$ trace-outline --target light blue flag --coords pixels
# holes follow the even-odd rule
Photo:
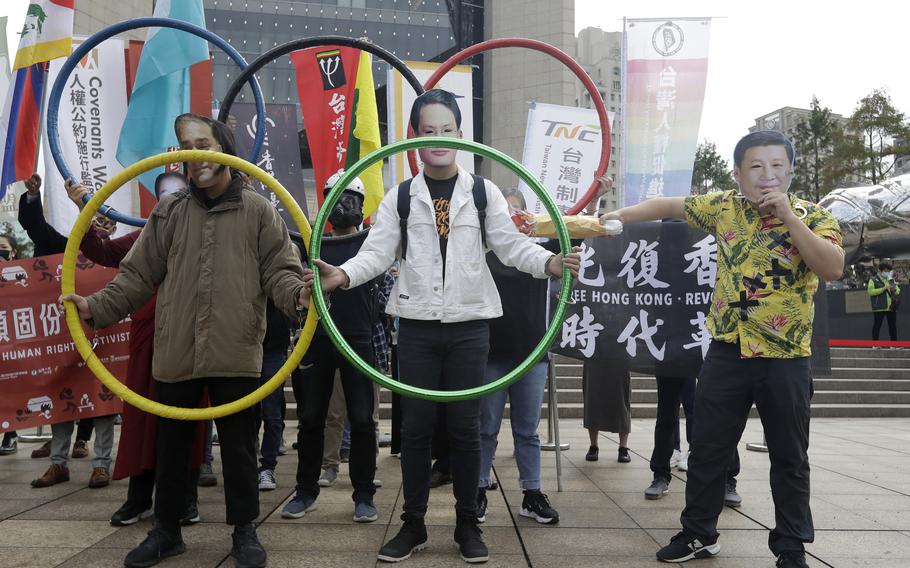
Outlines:
[[[140,160],[163,152],[178,145],[173,126],[176,117],[190,110],[190,68],[192,64],[209,59],[209,48],[205,40],[189,33],[169,28],[152,28],[149,32],[141,54],[136,77],[126,116],[120,134],[117,151],[117,159],[125,168]],[[157,0],[153,16],[183,20],[205,29],[203,0]],[[153,191],[156,177],[164,171],[162,166],[139,176],[140,181],[149,191]]]

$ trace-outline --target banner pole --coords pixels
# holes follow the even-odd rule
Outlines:
[[[765,436],[763,433],[762,443],[746,443],[746,450],[765,453],[769,452],[767,445]]]
[[[52,436],[49,434],[43,434],[43,425],[39,425],[36,427],[36,431],[35,435],[22,435],[18,436],[18,441],[25,443],[33,443],[46,442],[51,440]]]

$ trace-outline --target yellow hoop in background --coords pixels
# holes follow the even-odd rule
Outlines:
[[[63,295],[75,294],[75,267],[80,245],[94,215],[109,197],[124,184],[146,171],[171,163],[200,161],[215,162],[243,172],[258,180],[274,192],[293,218],[308,248],[311,234],[311,228],[301,209],[287,190],[274,178],[260,168],[238,157],[218,152],[194,150],[163,153],[144,159],[120,172],[98,190],[79,215],[68,240],[63,259],[61,288]],[[253,392],[242,398],[226,404],[207,408],[184,408],[165,405],[135,393],[114,377],[93,352],[73,302],[65,301],[66,322],[78,351],[96,377],[116,395],[135,407],[160,417],[185,420],[206,420],[226,416],[243,410],[259,402],[282,385],[297,366],[309,347],[316,329],[318,312],[310,308],[300,337],[288,359],[270,380]]]

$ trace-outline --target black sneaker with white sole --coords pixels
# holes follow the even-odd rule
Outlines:
[[[660,549],[656,555],[658,560],[669,563],[680,562],[685,562],[689,560],[707,558],[715,556],[720,552],[720,545],[715,542],[709,543],[704,543],[700,539],[686,535],[684,532],[680,532],[672,538],[670,544]]]
[[[483,563],[489,560],[489,554],[488,549],[481,537],[482,531],[478,525],[476,518],[470,518],[459,515],[456,520],[456,526],[454,534],[455,547],[459,550],[461,558],[468,563]]]
[[[403,514],[401,517],[404,523],[396,536],[384,545],[378,553],[378,560],[385,562],[398,562],[410,558],[411,554],[427,547],[427,532],[423,518],[418,518]]]
[[[143,519],[152,515],[152,503],[138,504],[128,500],[111,516],[110,523],[113,526],[128,526],[136,523]]]
[[[547,495],[538,490],[525,490],[521,508],[520,515],[526,517],[534,519],[539,523],[549,525],[559,523],[559,514],[550,504]]]
[[[777,557],[776,568],[809,568],[805,558],[805,551],[784,551]]]

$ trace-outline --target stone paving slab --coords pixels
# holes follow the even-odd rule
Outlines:
[[[617,435],[600,433],[600,461],[584,461],[590,438],[577,420],[563,420],[561,439],[572,446],[562,457],[562,492],[557,491],[557,470],[553,452],[544,452],[541,476],[543,488],[562,517],[559,526],[544,526],[520,516],[519,474],[505,423],[495,464],[500,490],[487,492],[490,506],[483,536],[491,549],[490,567],[659,567],[653,553],[679,530],[679,515],[684,503],[685,473],[675,471],[669,496],[657,501],[646,501],[642,493],[651,479],[648,461],[653,441],[653,420],[635,419],[630,439],[632,464],[616,462]],[[910,567],[910,419],[814,419],[811,426],[812,504],[816,528],[816,541],[808,546],[810,566],[873,568]],[[22,444],[17,455],[0,457],[0,567],[120,567],[127,551],[141,541],[152,525],[150,519],[125,528],[111,527],[107,521],[126,496],[126,483],[121,481],[99,491],[86,488],[91,466],[89,459],[71,462],[71,481],[51,488],[31,489],[28,481],[43,474],[49,461],[28,459],[34,445]],[[279,458],[278,490],[261,493],[259,536],[268,550],[271,567],[375,567],[378,548],[399,529],[402,500],[399,461],[382,450],[377,476],[384,482],[375,497],[381,520],[361,526],[352,522],[351,488],[346,465],[342,465],[337,484],[320,492],[317,510],[298,520],[281,519],[280,509],[294,493],[295,453]],[[761,442],[760,421],[750,419],[739,448],[743,467],[738,486],[745,503],[739,510],[725,509],[719,521],[721,555],[703,565],[713,568],[772,567],[775,561],[767,547],[768,529],[775,523],[768,481],[768,455],[744,450],[746,442]],[[183,529],[189,552],[161,564],[164,568],[234,566],[229,556],[230,528],[224,525],[224,488],[220,486],[199,489],[201,524]],[[429,547],[401,566],[428,567],[465,567],[452,543],[455,518],[451,485],[431,490],[428,515]]]

